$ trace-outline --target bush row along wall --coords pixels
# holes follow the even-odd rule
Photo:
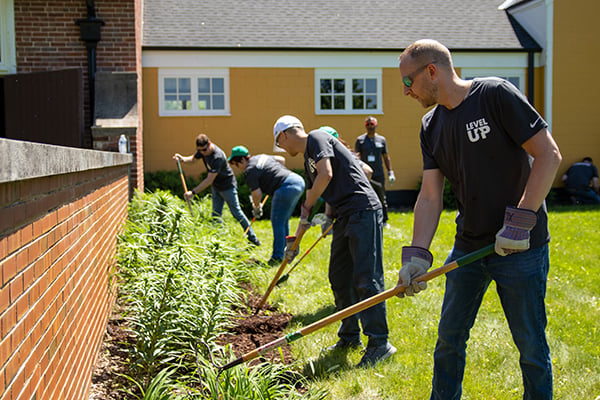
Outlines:
[[[104,334],[107,318],[115,298],[115,289],[109,277],[115,265],[116,239],[126,219],[129,190],[129,166],[132,156],[114,154],[121,161],[101,168],[82,169],[71,172],[11,181],[0,178],[0,399],[85,399],[89,390],[91,375]],[[93,152],[90,150],[68,149],[69,152]],[[8,168],[2,164],[4,179]],[[64,165],[59,154],[54,158]],[[46,146],[53,150],[58,146]]]

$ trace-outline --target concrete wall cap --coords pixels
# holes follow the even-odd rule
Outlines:
[[[8,182],[83,171],[131,164],[133,160],[133,155],[119,153],[67,147],[0,138],[0,183]]]

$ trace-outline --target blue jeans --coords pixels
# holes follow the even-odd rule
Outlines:
[[[279,260],[283,259],[286,242],[286,238],[289,234],[289,220],[304,190],[305,186],[304,180],[298,174],[291,173],[284,181],[280,187],[274,193],[271,202],[271,216],[270,216],[273,233],[273,245],[272,258]]]
[[[222,216],[223,207],[225,202],[226,202],[233,216],[240,224],[244,230],[251,224],[242,211],[238,199],[236,187],[222,191],[218,191],[213,187],[211,187],[212,195],[212,216],[219,218]],[[252,228],[250,228],[248,232],[248,239],[251,241],[256,241],[258,240]]]
[[[346,217],[336,219],[333,228],[329,269],[329,278],[335,301],[336,309],[341,310],[385,290],[385,285],[383,273],[382,209],[361,211]],[[359,319],[361,323],[364,334],[369,337],[369,346],[378,346],[387,342],[388,331],[385,301],[356,314],[342,320],[338,333],[339,337],[350,342],[360,341],[360,334]]]
[[[548,244],[542,247],[503,257],[494,254],[456,269],[446,274],[446,287],[438,331],[438,338],[434,355],[434,372],[431,399],[459,399],[462,393],[462,383],[465,365],[467,340],[483,298],[491,280],[495,281],[499,297],[514,341],[520,353],[520,363],[524,385],[523,399],[552,399],[552,370],[550,352],[545,333],[547,322],[545,307],[546,284],[549,267]],[[450,262],[466,254],[454,248],[446,262]]]
[[[569,195],[574,196],[579,204],[600,204],[600,196],[591,188],[580,189],[568,188],[567,191]]]

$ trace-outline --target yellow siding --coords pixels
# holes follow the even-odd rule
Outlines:
[[[189,156],[195,149],[194,139],[198,133],[205,133],[228,154],[233,146],[241,144],[249,148],[251,154],[272,153],[273,144],[272,127],[276,119],[283,114],[294,114],[302,121],[308,131],[323,125],[333,126],[352,148],[357,136],[364,132],[364,120],[368,114],[327,116],[315,115],[314,94],[314,70],[309,68],[230,68],[230,102],[231,116],[189,117],[158,117],[158,68],[143,68],[144,99],[144,170],[148,172],[160,170],[174,170],[176,166],[171,157],[176,152]],[[421,117],[426,111],[415,101],[403,95],[400,74],[396,68],[383,69],[383,105],[384,115],[376,115],[379,122],[379,131],[387,138],[393,167],[398,180],[390,190],[415,189],[421,175],[421,161],[418,137]],[[301,156],[292,157],[282,152],[287,159],[287,165],[292,168],[302,168],[303,160]],[[204,169],[197,163],[193,171],[187,166],[186,174],[198,176]]]
[[[600,2],[596,0],[574,0],[572,1],[554,1],[554,35],[553,94],[553,134],[559,145],[563,156],[563,163],[559,171],[559,177],[574,162],[586,156],[592,157],[596,165],[600,164],[600,135],[597,116],[599,103],[600,83],[593,68],[600,62],[600,46],[597,41],[600,36],[600,25],[597,20],[600,13]]]

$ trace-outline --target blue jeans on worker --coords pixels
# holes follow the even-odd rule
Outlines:
[[[304,190],[305,186],[303,178],[295,173],[291,173],[283,182],[279,188],[274,192],[271,202],[271,213],[270,217],[273,233],[273,242],[272,259],[283,260],[286,243],[286,238],[289,234],[289,220]]]
[[[233,216],[240,224],[245,231],[250,224],[250,222],[242,211],[238,198],[236,187],[221,191],[217,190],[213,187],[211,187],[212,195],[212,217],[221,218],[224,204],[227,203],[230,211]],[[248,239],[252,242],[256,242],[259,240],[250,226],[248,233]]]
[[[571,196],[575,197],[578,204],[600,204],[600,197],[593,189],[588,187],[589,188],[582,188],[578,189],[570,188],[567,189],[567,193]]]
[[[385,285],[383,272],[382,209],[360,211],[348,216],[336,219],[334,223],[329,266],[329,278],[334,297],[336,308],[339,311],[385,290]],[[354,344],[360,340],[360,333],[359,320],[362,325],[363,332],[369,339],[368,346],[378,346],[387,342],[388,336],[388,330],[385,301],[359,313],[343,319],[338,331],[338,337]]]
[[[457,400],[461,397],[466,355],[466,349],[469,332],[473,325],[484,295],[491,281],[495,281],[499,297],[514,341],[520,353],[519,361],[522,372],[524,387],[523,399],[533,399],[540,400],[552,398],[552,370],[550,352],[545,333],[547,322],[545,303],[546,286],[549,267],[548,244],[541,247],[503,257],[494,254],[469,264],[460,267],[446,274],[446,287],[438,330],[438,338],[434,355],[434,372],[431,399]],[[467,253],[454,248],[446,262],[451,262]]]

